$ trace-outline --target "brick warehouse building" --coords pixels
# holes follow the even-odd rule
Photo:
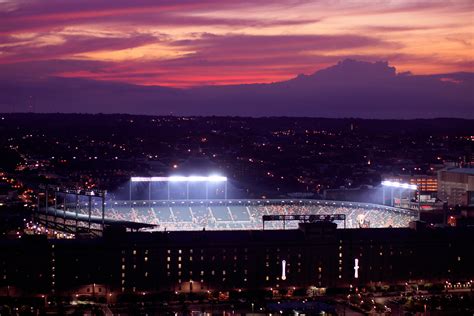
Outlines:
[[[146,233],[130,233],[110,231],[101,239],[49,240],[35,236],[20,239],[0,241],[0,296],[20,294],[25,295],[54,294],[67,295],[82,294],[110,296],[123,293],[153,293],[170,291],[187,292],[222,291],[240,289],[252,289],[329,288],[383,284],[397,284],[419,280],[427,282],[466,281],[474,278],[474,257],[471,243],[474,236],[474,228],[432,228],[336,229],[335,224],[321,222],[302,224],[298,230],[162,232]]]

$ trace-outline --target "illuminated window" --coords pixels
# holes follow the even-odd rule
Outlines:
[[[148,257],[144,257],[144,261],[147,262],[148,261]]]

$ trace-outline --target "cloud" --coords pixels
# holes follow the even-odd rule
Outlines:
[[[0,3],[0,71],[19,77],[27,75],[24,68],[33,64],[37,77],[60,76],[120,81],[138,84],[187,86],[209,84],[268,82],[288,79],[299,73],[309,73],[342,59],[349,57],[372,61],[381,59],[393,61],[402,71],[411,70],[417,73],[472,70],[472,44],[468,36],[473,1],[415,1],[407,0],[387,1],[278,0],[261,1],[181,0],[94,0],[18,0]]]
[[[94,1],[77,0],[73,1],[49,1],[46,6],[44,1],[23,1],[14,9],[0,11],[0,34],[9,34],[23,32],[47,31],[61,29],[67,26],[91,24],[98,25],[116,25],[132,27],[143,26],[210,26],[215,25],[253,27],[288,26],[316,23],[321,19],[314,18],[308,19],[294,19],[282,18],[278,19],[252,18],[247,18],[238,15],[231,17],[221,17],[201,15],[210,9],[217,10],[226,8],[237,11],[242,7],[256,4],[251,1],[245,1],[237,5],[216,0],[190,1],[150,1],[146,0],[126,1],[122,0],[108,1],[102,0]],[[259,7],[265,6],[259,1]],[[266,4],[271,5],[272,1]]]
[[[314,70],[339,60],[342,56],[333,56],[325,57],[323,53],[329,50],[378,45],[393,45],[374,38],[355,35],[334,36],[318,35],[311,35],[253,36],[238,34],[221,35],[203,34],[195,39],[168,41],[167,45],[189,52],[177,58],[158,60],[131,60],[112,65],[105,71],[98,74],[81,71],[77,72],[63,72],[58,75],[72,77],[76,76],[107,80],[128,80],[139,84],[174,85],[186,86],[208,84],[223,84],[249,82],[268,82],[291,78],[296,74],[309,69]]]
[[[118,50],[137,47],[147,44],[159,42],[159,38],[148,34],[125,34],[121,37],[103,37],[80,35],[65,35],[43,34],[27,41],[10,41],[11,45],[4,47],[1,50],[4,57],[0,56],[0,63],[4,60],[14,63],[21,61],[25,61],[49,59],[54,59],[89,52],[94,52],[104,50]]]

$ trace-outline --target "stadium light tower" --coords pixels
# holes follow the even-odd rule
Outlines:
[[[132,199],[132,183],[139,182],[145,182],[149,183],[148,190],[149,188],[149,203],[151,199],[151,182],[163,182],[167,183],[168,199],[170,201],[170,183],[180,183],[178,182],[186,183],[186,199],[189,200],[189,183],[202,182],[206,184],[206,201],[208,198],[208,183],[224,183],[225,187],[224,192],[226,200],[227,198],[227,177],[218,175],[200,176],[183,176],[173,175],[175,176],[161,177],[131,177],[130,182],[130,203]]]
[[[383,199],[383,203],[385,206],[385,187],[389,187],[391,190],[391,206],[394,206],[394,198],[393,193],[394,195],[394,189],[400,189],[400,201],[401,203],[401,198],[402,190],[408,190],[417,191],[418,188],[417,185],[407,183],[403,183],[395,181],[390,181],[386,180],[381,182],[382,186]]]

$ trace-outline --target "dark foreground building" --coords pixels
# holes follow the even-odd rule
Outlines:
[[[303,288],[317,292],[329,288],[345,288],[372,285],[398,284],[408,282],[467,282],[474,277],[474,259],[472,244],[474,237],[474,228],[431,228],[337,229],[334,223],[321,222],[301,224],[299,230],[165,232],[145,233],[127,233],[115,230],[108,231],[101,239],[49,240],[35,236],[0,241],[0,295],[89,295],[104,296],[110,299],[122,293],[195,292],[258,289],[274,290]]]

